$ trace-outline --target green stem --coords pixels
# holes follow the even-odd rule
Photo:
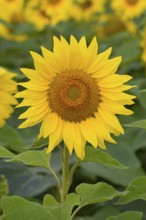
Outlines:
[[[64,151],[62,153],[62,183],[61,198],[61,203],[65,202],[66,198],[68,194],[69,186],[69,154],[68,150],[66,146],[64,146]]]
[[[76,170],[80,162],[80,160],[77,160],[76,162],[72,167],[70,171],[69,178],[69,187],[71,185],[73,178],[74,173]]]
[[[73,220],[73,219],[77,213],[81,208],[79,205],[72,214],[71,218],[69,219],[72,220]]]
[[[59,193],[61,190],[61,185],[59,180],[56,174],[52,168],[51,169],[51,166],[49,170],[54,177],[57,183]]]

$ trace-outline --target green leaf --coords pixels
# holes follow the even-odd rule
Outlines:
[[[12,157],[12,158],[6,161],[13,162],[11,161],[17,162],[21,162],[26,165],[35,166],[37,166],[45,168],[50,169],[50,162],[51,154],[47,154],[46,151],[46,149],[42,150],[30,150],[19,154]]]
[[[7,163],[3,160],[0,160],[0,173],[2,173],[6,178],[8,180],[9,186],[10,195],[18,195],[27,198],[31,198],[39,195],[45,192],[49,189],[55,186],[56,186],[56,182],[54,178],[51,173],[47,169],[38,167],[30,167],[25,165],[21,163]]]
[[[0,158],[11,158],[14,154],[8,150],[4,147],[0,147]]]
[[[130,62],[130,66],[133,60],[134,61],[135,61],[139,59],[141,51],[139,45],[139,41],[137,39],[133,38],[131,38],[130,33],[126,32],[120,32],[116,34],[111,36],[112,37],[108,39],[110,42],[112,47],[117,49],[115,50],[114,51],[114,56],[122,56],[122,66],[126,65],[128,66]]]
[[[102,164],[120,169],[125,169],[129,168],[121,164],[118,160],[114,159],[111,155],[106,152],[103,152],[105,151],[99,149],[95,149],[91,147],[87,147],[86,146],[85,157],[83,161],[84,162],[94,162]]]
[[[98,203],[106,201],[111,200],[115,197],[120,195],[121,193],[116,190],[111,186],[105,183],[101,182],[100,182],[96,184],[84,184],[84,183],[77,186],[76,190],[77,194],[81,197],[81,207],[91,204]]]
[[[34,149],[44,147],[47,145],[48,145],[48,138],[42,138],[38,139],[39,138],[35,139],[32,145],[28,147],[31,148],[36,148]]]
[[[0,175],[0,198],[3,196],[8,194],[9,193],[9,189],[8,182],[4,175]]]
[[[134,138],[133,139],[132,146],[135,151],[136,151],[142,148],[146,148],[146,130],[140,129],[139,128],[139,132],[138,130]]]
[[[146,129],[146,121],[144,118],[143,120],[140,120],[127,124],[124,125],[128,127],[133,127],[142,128]]]
[[[83,176],[84,175],[86,175],[86,179],[89,175],[92,175],[93,179],[98,178],[96,177],[101,177],[116,184],[127,187],[130,182],[135,178],[139,176],[144,176],[145,174],[142,168],[138,167],[137,165],[137,163],[135,167],[131,167],[130,169],[122,170],[117,169],[98,164],[98,165],[94,163],[86,163],[84,164],[80,164],[80,166],[82,169]],[[127,159],[127,154],[126,157]]]
[[[130,202],[134,201],[138,199],[146,200],[146,178],[144,175],[143,177],[139,177],[135,179],[130,183],[128,187],[125,191],[125,192],[128,192],[122,195],[121,196],[121,197],[117,203],[118,204],[126,204]]]
[[[140,176],[144,176],[146,174],[145,173],[142,167],[139,159],[135,153],[134,151],[135,151],[133,143],[134,140],[138,134],[138,133],[137,129],[131,129],[127,128],[124,136],[117,137],[117,145],[112,145],[114,144],[107,143],[107,148],[106,152],[107,152],[114,158],[115,158],[123,164],[130,168],[124,170],[115,168],[110,166],[107,166],[103,164],[91,162],[84,163],[80,163],[80,166],[82,170],[83,175],[88,179],[91,177],[94,179],[98,177],[101,177],[113,183],[127,187],[130,182],[134,179]],[[142,130],[140,131],[144,131],[146,130]]]
[[[122,213],[116,216],[112,216],[106,219],[107,220],[142,220],[142,212],[134,211],[128,211],[123,213]]]
[[[142,106],[146,109],[146,89],[139,91],[138,98]]]
[[[59,220],[68,220],[70,219],[72,210],[74,206],[79,204],[80,203],[79,198],[79,196],[75,194],[69,194],[67,198],[65,203],[61,204],[56,201],[51,195],[46,195],[44,199],[44,203],[43,206],[37,203],[31,202],[17,196],[9,197],[6,196],[2,198],[2,201],[1,206],[3,211],[2,218],[4,220],[10,220],[14,219],[17,220],[24,219],[31,220],[33,219],[38,220],[42,219]]]
[[[73,207],[80,204],[80,201],[79,196],[74,193],[68,195],[66,201],[62,204],[58,203],[54,198],[52,195],[47,195],[44,197],[44,201],[43,204],[46,209],[51,213],[55,220],[69,220],[71,216]]]
[[[4,146],[17,152],[23,152],[25,150],[24,147],[24,143],[23,141],[17,132],[16,129],[15,129],[10,126],[7,125],[2,128],[0,128],[0,145],[3,146]]]
[[[25,219],[30,220],[34,219],[37,220],[44,219],[57,220],[48,212],[50,211],[46,209],[41,205],[40,204],[28,201],[22,198],[17,196],[14,196],[10,197],[6,196],[2,198],[1,207],[3,211],[2,218],[2,220],[12,220],[12,219],[16,220]]]
[[[85,217],[85,216],[82,217],[76,216],[74,220],[106,220],[107,218],[107,217],[119,214],[120,213],[119,210],[114,207],[111,207],[106,205],[104,206],[100,206],[100,208],[98,208],[96,213],[95,214],[91,216],[92,215],[88,216]],[[87,210],[86,208],[86,213],[88,213],[89,214]],[[89,210],[91,210],[90,206],[89,208],[88,206]]]

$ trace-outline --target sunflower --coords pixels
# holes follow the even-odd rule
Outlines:
[[[37,29],[37,30],[41,30],[45,28],[44,27],[50,23],[49,18],[50,17],[46,14],[46,10],[44,9],[43,8],[43,1],[39,0],[31,1],[33,0],[29,1],[27,5],[26,6],[24,13],[25,20],[29,23],[34,25]]]
[[[96,13],[102,13],[105,9],[105,4],[106,0],[99,0],[101,1],[93,0],[77,0],[73,6],[72,13],[72,17],[73,17],[77,20],[91,20],[91,17]]]
[[[14,23],[18,23],[22,22],[23,18],[23,14],[24,0],[1,0],[0,3],[0,19],[1,19],[8,22]]]
[[[16,93],[17,85],[16,87],[16,82],[13,80],[12,79],[14,76],[15,75],[1,67],[0,68],[0,127],[4,126],[5,122],[6,119],[10,117],[10,115],[13,111],[13,107],[10,105],[16,105],[17,103],[16,99],[12,96],[15,91]]]
[[[111,0],[111,5],[113,9],[114,9],[117,14],[118,15],[122,18],[126,19],[133,18],[139,16],[145,11],[146,7],[146,1],[144,0]]]
[[[114,139],[111,137],[110,133],[117,135],[124,132],[115,114],[122,114],[127,115],[132,114],[132,111],[125,108],[124,105],[132,105],[134,96],[122,92],[131,88],[131,86],[123,84],[128,81],[133,77],[126,75],[117,75],[115,73],[121,61],[121,57],[110,59],[108,59],[111,53],[111,48],[102,53],[97,54],[98,45],[95,36],[89,46],[87,48],[86,38],[82,37],[79,42],[71,35],[70,44],[62,37],[59,39],[54,36],[54,48],[52,52],[43,47],[42,48],[43,57],[34,52],[31,52],[34,62],[35,70],[24,68],[20,70],[30,79],[28,82],[21,83],[19,84],[27,89],[20,92],[15,96],[18,98],[25,98],[17,107],[30,106],[26,111],[19,116],[20,119],[27,119],[18,127],[23,128],[29,127],[42,122],[39,137],[45,138],[49,137],[49,144],[47,152],[50,152],[63,140],[71,155],[73,148],[77,156],[81,159],[83,159],[85,154],[84,150],[86,141],[96,148],[98,146],[103,149],[106,148],[104,140],[115,143]]]
[[[123,20],[114,14],[103,14],[99,16],[98,21],[98,25],[96,25],[96,29],[98,34],[101,38],[105,37],[105,38],[109,36],[117,33],[124,30],[129,30],[127,31],[134,35],[135,35],[137,31],[136,25],[130,20],[125,21],[123,18]]]
[[[47,14],[50,19],[51,24],[54,25],[60,22],[61,21],[66,21],[69,17],[69,12],[71,9],[72,2],[71,1],[63,0],[42,0],[42,5],[41,7],[43,11]]]

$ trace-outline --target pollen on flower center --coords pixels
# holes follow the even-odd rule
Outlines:
[[[67,70],[67,71],[60,73],[54,80],[50,86],[48,95],[49,97],[49,103],[51,108],[53,112],[55,112],[64,120],[74,122],[79,122],[85,119],[94,115],[94,112],[96,112],[100,101],[100,97],[98,88],[96,83],[94,79],[89,75],[81,71],[77,70]]]
[[[66,81],[63,88],[61,89],[60,93],[60,97],[62,101],[63,103],[64,101],[64,105],[72,107],[76,107],[84,103],[86,98],[87,98],[88,92],[88,88],[86,84],[79,79],[76,78],[76,79],[71,78]]]
[[[133,5],[137,3],[139,1],[137,0],[126,0],[128,4]]]
[[[72,85],[74,86],[71,86],[68,90],[68,95],[70,99],[75,100],[79,98],[81,93],[80,90],[80,88],[76,86]]]

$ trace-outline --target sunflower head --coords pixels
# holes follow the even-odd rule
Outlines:
[[[68,70],[64,71],[57,77],[52,85],[50,85],[49,96],[49,100],[50,106],[53,112],[55,112],[64,120],[71,122],[79,122],[93,116],[94,112],[96,112],[97,107],[99,102],[100,102],[100,98],[98,89],[97,85],[90,75],[86,75],[86,73],[81,70]],[[79,110],[82,109],[82,111]]]
[[[8,119],[13,111],[13,107],[10,105],[16,105],[17,103],[16,99],[13,97],[13,93],[15,93],[17,88],[16,83],[12,78],[15,76],[14,74],[1,67],[0,68],[0,127],[4,126],[6,118],[7,119]]]
[[[98,0],[79,0],[75,1],[75,2],[72,7],[71,14],[72,17],[77,20],[85,20],[92,21],[90,20],[96,18],[97,13],[99,14],[104,12],[105,10],[105,5],[106,1],[104,0],[96,1]]]
[[[21,23],[23,19],[22,19],[24,4],[25,1],[23,0],[1,0],[0,3],[0,17],[1,19],[11,23]]]
[[[127,4],[131,5],[135,5],[138,1],[139,0],[126,0],[127,2]]]
[[[146,1],[144,0],[117,0],[119,1],[115,0],[111,0],[111,4],[112,8],[116,11],[115,12],[120,18],[128,20],[126,19],[132,19],[139,16],[145,11],[146,7]]]
[[[127,115],[132,114],[132,111],[125,108],[124,105],[133,104],[132,99],[135,97],[124,92],[132,87],[123,84],[131,79],[131,77],[127,75],[119,75],[115,73],[121,61],[121,57],[109,59],[111,52],[111,48],[102,53],[98,53],[98,46],[96,38],[93,38],[92,42],[87,47],[86,38],[82,37],[79,42],[71,35],[70,44],[62,37],[59,39],[55,37],[54,40],[54,48],[52,52],[43,47],[42,48],[43,57],[34,52],[31,52],[34,62],[35,70],[29,69],[22,69],[23,73],[29,78],[29,81],[24,83],[19,83],[27,89],[18,93],[16,97],[25,99],[17,107],[29,106],[28,110],[19,116],[20,119],[26,119],[20,126],[20,128],[24,128],[32,126],[41,122],[41,125],[39,137],[49,137],[49,144],[47,152],[50,152],[63,140],[70,153],[74,149],[77,156],[82,159],[84,158],[84,150],[86,142],[90,143],[94,147],[106,148],[104,140],[115,143],[114,139],[111,136],[111,134],[118,135],[124,132],[115,114],[122,114]]]
[[[50,19],[50,23],[51,25],[55,25],[60,22],[63,21],[65,21],[69,18],[69,14],[71,9],[72,3],[73,5],[72,1],[62,0],[41,0],[42,2],[42,8]]]

